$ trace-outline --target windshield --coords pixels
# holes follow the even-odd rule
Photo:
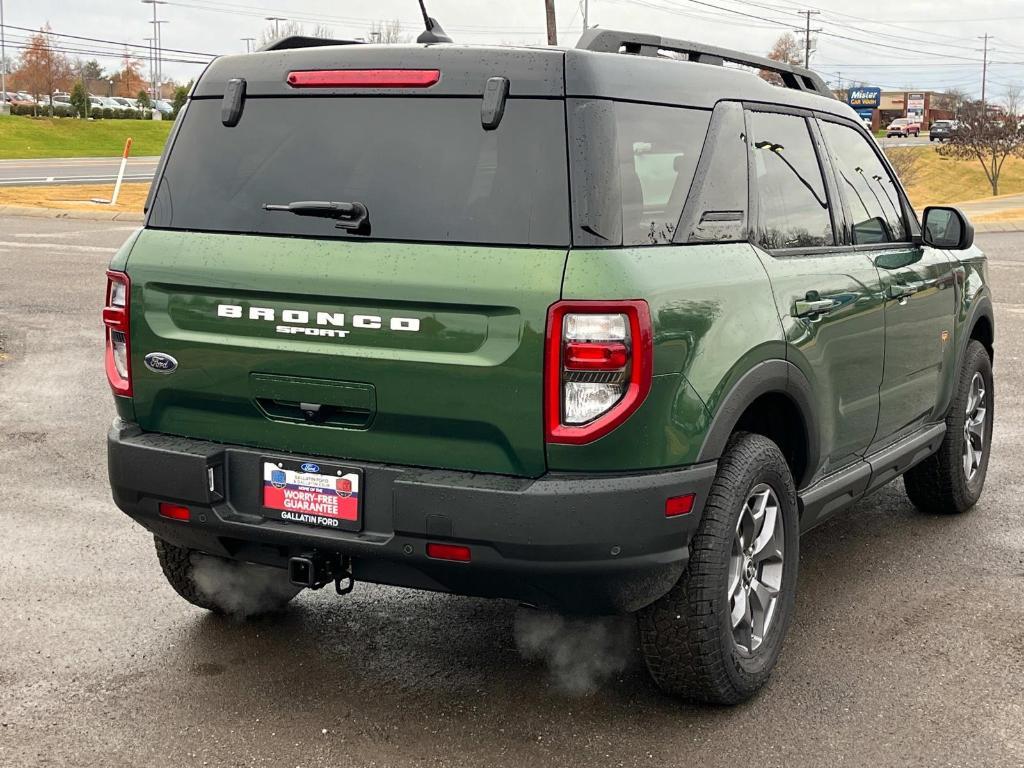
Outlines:
[[[149,226],[163,228],[317,237],[560,246],[569,244],[569,225],[564,106],[560,100],[509,99],[499,128],[488,132],[482,128],[480,98],[347,97],[247,98],[240,122],[233,128],[221,123],[221,99],[200,99],[190,102],[154,197]],[[264,205],[284,206],[299,201],[358,203],[366,208],[368,227],[342,229],[336,219],[290,210],[264,210]]]

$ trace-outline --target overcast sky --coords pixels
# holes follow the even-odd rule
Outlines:
[[[821,29],[811,61],[830,83],[856,81],[888,88],[958,88],[980,95],[982,33],[995,35],[990,45],[989,97],[998,100],[1010,84],[1024,82],[1024,0],[1008,0],[818,0],[806,5],[794,0],[590,0],[590,24],[605,27],[652,32],[765,54],[779,34],[804,23],[797,10],[816,7],[821,13],[812,17],[812,27]],[[245,51],[244,37],[258,37],[266,26],[265,16],[279,16],[303,22],[309,29],[318,22],[328,25],[338,37],[366,36],[373,21],[398,19],[408,33],[417,34],[421,23],[417,0],[170,0],[159,8],[159,18],[169,22],[162,28],[166,59],[199,60],[201,55]],[[142,46],[140,58],[146,59],[144,38],[151,35],[152,7],[137,0],[3,0],[9,56],[15,57],[26,33],[10,27],[36,28],[49,22],[54,32],[112,41],[121,45],[69,38],[57,38],[70,55],[98,59],[106,67],[115,67],[124,42]],[[428,0],[428,8],[458,43],[544,43],[544,0],[507,0],[503,2],[471,2],[467,0]],[[560,44],[574,44],[582,29],[581,2],[556,0]],[[165,75],[188,81],[203,69],[200,63],[166,62]]]

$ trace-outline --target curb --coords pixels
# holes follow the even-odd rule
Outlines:
[[[144,219],[144,214],[136,212],[121,212],[98,210],[61,209],[53,208],[10,206],[0,206],[0,216],[17,216],[37,218],[72,219],[85,220],[134,222],[141,223]]]

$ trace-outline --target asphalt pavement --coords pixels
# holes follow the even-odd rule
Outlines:
[[[933,145],[926,134],[915,137],[891,137],[893,138],[884,137],[878,139],[879,144],[885,148],[894,147],[915,147]]]
[[[595,621],[556,627],[557,643],[541,651],[523,646],[532,619],[512,604],[358,584],[352,595],[340,599],[330,590],[301,594],[283,617],[246,624],[216,618],[187,604],[163,581],[149,536],[114,508],[107,488],[104,439],[114,411],[103,372],[100,312],[107,261],[131,230],[117,223],[0,217],[0,679],[0,766],[25,766],[560,766],[1020,766],[1024,764],[1024,303],[1024,234],[979,236],[989,254],[997,301],[997,421],[987,489],[978,507],[961,517],[941,518],[915,513],[897,481],[803,538],[796,616],[780,663],[768,687],[749,704],[730,709],[685,706],[659,694],[642,673],[626,621]]]
[[[0,186],[9,186],[63,184],[87,184],[111,182],[115,180],[121,161],[121,157],[106,158],[22,159],[0,161]],[[135,157],[129,159],[125,175],[126,181],[151,181],[156,171],[159,157]]]

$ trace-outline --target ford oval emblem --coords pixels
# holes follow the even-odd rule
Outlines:
[[[144,364],[150,371],[160,374],[171,374],[177,369],[178,363],[176,359],[168,354],[157,352],[153,352],[146,355],[144,359]]]
[[[319,473],[320,468],[317,464],[313,463],[303,463],[300,467],[301,471],[308,473]]]

